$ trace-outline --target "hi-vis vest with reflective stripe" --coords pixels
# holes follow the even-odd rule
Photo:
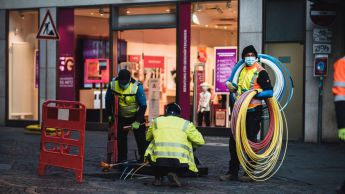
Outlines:
[[[332,90],[335,97],[334,101],[345,101],[345,57],[343,57],[336,62],[334,66],[334,79],[333,86]]]
[[[198,145],[202,145],[205,143],[203,137],[197,130],[193,124],[181,118],[174,116],[160,116],[162,117],[155,118],[148,131],[148,133],[152,134],[153,138],[148,147],[145,153],[145,158],[150,157],[151,161],[156,162],[157,158],[171,158],[178,159],[181,164],[188,164],[190,170],[194,172],[199,172],[195,164],[194,159],[192,142]],[[187,135],[188,132],[194,135]],[[189,130],[194,130],[196,131],[187,131]]]
[[[119,114],[120,116],[129,118],[130,117],[134,117],[137,112],[139,107],[138,104],[136,100],[136,95],[138,88],[139,82],[137,81],[134,83],[130,82],[130,83],[127,89],[123,89],[119,86],[119,82],[116,80],[114,80],[110,82],[110,87],[113,92],[118,96],[119,100]]]
[[[250,67],[245,66],[240,73],[238,84],[238,91],[237,89],[238,96],[247,91],[253,89],[259,89],[261,88],[259,84],[257,83],[257,79],[259,74],[264,68],[257,62]],[[248,109],[253,108],[257,106],[262,105],[262,100],[255,99],[251,99],[253,100],[250,102]]]

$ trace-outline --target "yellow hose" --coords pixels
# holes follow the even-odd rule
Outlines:
[[[279,110],[281,107],[275,97],[270,98],[266,100],[266,104],[271,106],[267,106],[272,109],[273,113],[273,118],[269,118],[274,120],[274,130],[272,138],[270,144],[263,150],[256,153],[251,147],[248,141],[246,130],[246,119],[247,111],[249,104],[252,99],[258,92],[252,90],[244,100],[240,108],[236,122],[235,136],[236,148],[239,161],[244,170],[253,180],[258,181],[263,181],[267,180],[273,176],[280,168],[285,157],[288,139],[288,128],[284,112]],[[283,142],[284,128],[286,129],[286,141],[284,151],[280,162],[277,167],[276,167],[281,151]]]

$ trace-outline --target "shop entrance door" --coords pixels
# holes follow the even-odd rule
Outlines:
[[[118,42],[117,51],[117,56],[112,56],[117,59],[117,66],[114,66],[114,74],[115,76],[120,69],[128,69],[135,80],[140,81],[146,94],[147,106],[146,117],[148,121],[156,117],[164,114],[166,104],[176,101],[176,28],[167,28],[165,29],[149,29],[133,30],[113,31],[113,38]]]
[[[288,124],[289,130],[289,140],[303,140],[303,129],[304,131],[303,123],[304,119],[303,108],[303,88],[304,90],[303,83],[303,68],[303,61],[304,45],[297,43],[269,43],[265,45],[265,53],[273,56],[280,59],[289,70],[291,74],[293,80],[294,86],[294,92],[293,97],[289,105],[286,107],[285,112]],[[273,81],[274,76],[270,72],[270,76]]]

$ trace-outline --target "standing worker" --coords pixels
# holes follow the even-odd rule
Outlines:
[[[335,63],[334,68],[334,81],[332,90],[334,95],[335,107],[337,121],[338,131],[338,137],[341,141],[345,141],[345,56],[344,56]]]
[[[162,177],[167,175],[171,183],[175,186],[181,186],[177,174],[181,172],[189,170],[195,172],[199,172],[194,161],[193,149],[205,144],[205,142],[202,136],[192,122],[180,118],[181,110],[180,106],[174,102],[167,105],[165,116],[161,116],[153,119],[146,134],[146,140],[151,142],[146,151],[145,158],[153,167],[155,176],[155,180],[153,181],[153,185],[157,186],[162,184]]]
[[[345,56],[341,58],[334,64],[334,79],[333,86],[332,90],[334,95],[335,107],[336,115],[338,130],[338,136],[339,140],[345,142]],[[345,180],[337,192],[338,193],[345,193]]]
[[[119,73],[117,78],[114,78],[109,84],[106,94],[106,112],[110,126],[112,125],[114,121],[115,103],[114,99],[115,95],[118,96],[119,101],[118,106],[118,128],[117,132],[118,144],[118,162],[121,162],[127,160],[127,140],[128,130],[124,129],[124,127],[131,126],[133,130],[135,137],[140,158],[140,162],[144,162],[143,161],[144,154],[147,147],[148,143],[145,139],[145,133],[146,129],[145,124],[145,120],[144,116],[146,111],[147,106],[146,101],[146,96],[143,88],[140,82],[137,81],[132,78],[130,73],[127,69],[122,69]]]
[[[246,91],[251,90],[262,89],[263,91],[257,94],[250,103],[248,109],[246,119],[246,133],[249,140],[253,142],[257,142],[257,135],[260,130],[260,126],[262,113],[262,100],[265,98],[269,98],[273,96],[273,88],[270,81],[268,74],[264,68],[258,63],[257,52],[254,47],[251,45],[244,48],[242,54],[242,58],[245,63],[245,67],[241,70],[238,81],[238,85],[234,84],[229,81],[225,83],[231,93],[237,92],[238,97],[239,96]],[[224,181],[229,180],[238,180],[239,161],[237,155],[235,139],[232,133],[230,133],[229,147],[230,153],[229,171],[226,175],[220,176],[220,180]],[[253,180],[245,173],[239,180],[246,182]]]
[[[205,121],[206,125],[206,126],[210,126],[210,109],[211,97],[211,93],[208,91],[209,87],[207,83],[205,82],[200,85],[201,86],[203,91],[199,94],[198,114],[198,126],[202,126],[203,119]]]

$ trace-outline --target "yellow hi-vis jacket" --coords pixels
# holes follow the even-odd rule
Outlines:
[[[259,75],[259,74],[264,68],[257,62],[256,62],[251,66],[249,67],[245,66],[240,73],[238,81],[238,91],[237,89],[238,96],[247,91],[253,89],[259,89],[261,88],[259,84],[257,83],[257,79]],[[252,99],[250,103],[248,108],[250,109],[260,105],[262,105],[262,100],[256,99]]]
[[[135,116],[139,108],[139,106],[136,100],[136,95],[138,88],[139,82],[137,81],[134,83],[130,82],[130,86],[125,89],[121,88],[118,81],[114,80],[110,82],[110,87],[113,92],[118,96],[119,100],[119,115],[123,117],[129,118]]]
[[[152,162],[156,162],[156,158],[169,158],[178,159],[181,164],[188,164],[190,170],[194,172],[199,172],[194,161],[193,147],[197,147],[206,144],[200,132],[196,128],[193,123],[183,119],[176,116],[162,116],[154,119],[151,123],[146,134],[146,140],[151,141],[145,153],[145,160],[151,159]]]

